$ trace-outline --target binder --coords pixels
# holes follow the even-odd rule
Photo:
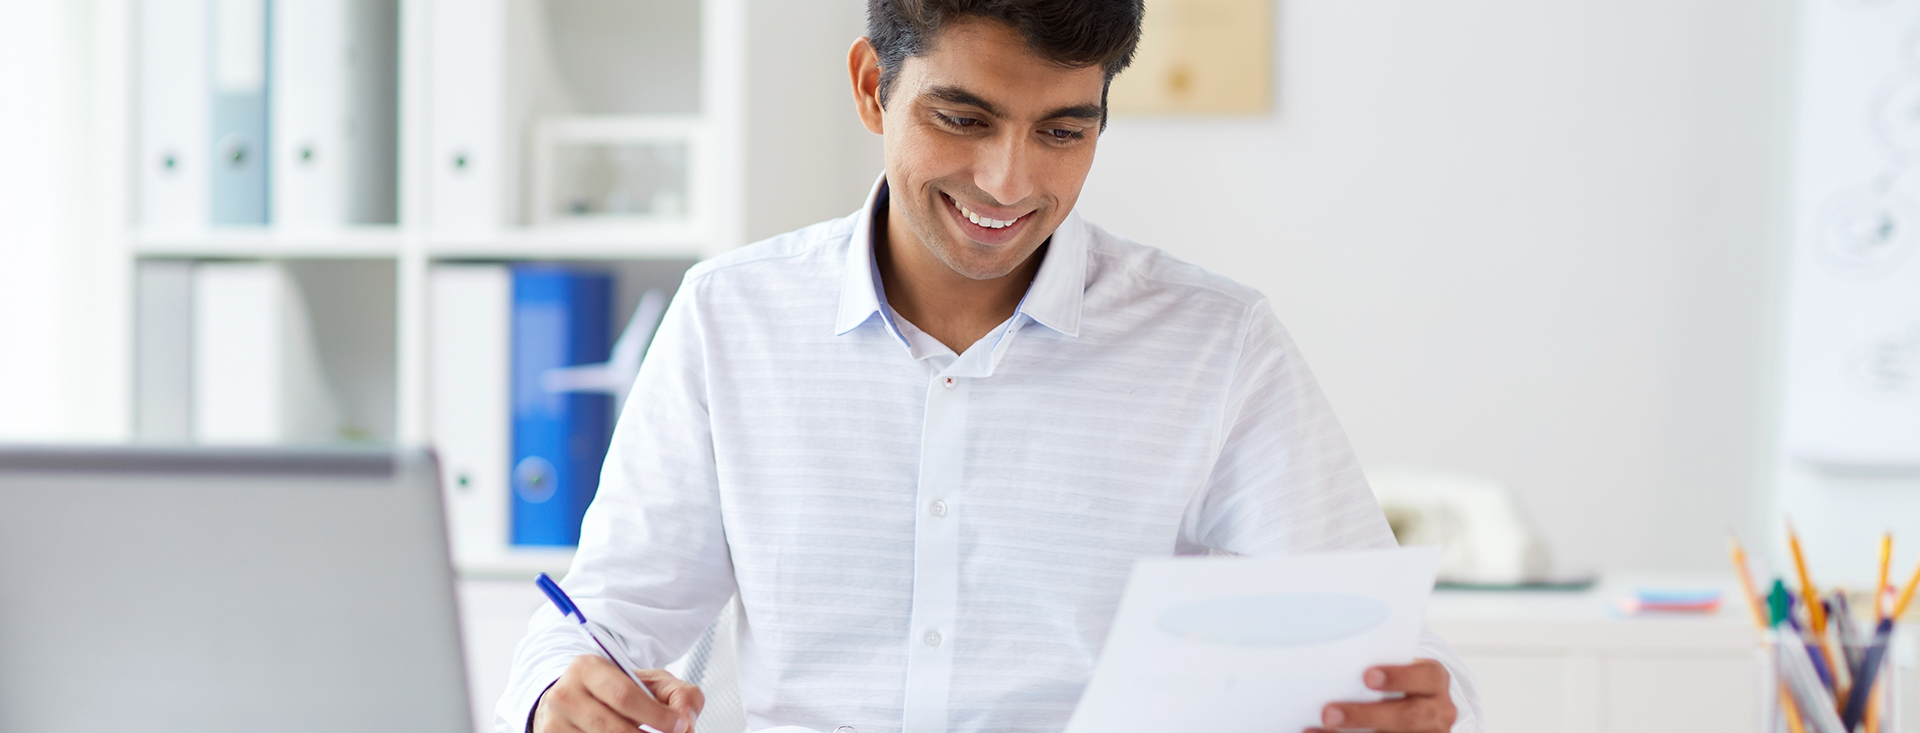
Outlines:
[[[271,208],[275,224],[296,227],[324,227],[352,224],[392,223],[396,221],[398,0],[275,0],[272,12],[271,63],[272,162],[269,167]]]
[[[191,393],[193,436],[200,444],[261,445],[331,441],[338,434],[339,414],[321,365],[304,299],[296,280],[280,264],[256,262],[208,262],[195,265],[192,278]]]
[[[545,374],[557,368],[608,361],[612,281],[608,274],[544,266],[516,266],[513,271],[512,318],[512,395],[513,445],[511,535],[513,545],[577,545],[581,519],[596,491],[611,432],[611,395],[557,392],[548,388]]]
[[[489,232],[518,219],[516,182],[519,178],[518,157],[510,153],[505,77],[508,33],[508,0],[432,0],[429,49],[428,182],[428,217],[437,231],[469,234]]]
[[[197,230],[208,223],[210,152],[205,135],[211,124],[208,67],[208,6],[206,0],[142,0],[138,6],[137,155],[138,215],[141,227],[152,230]]]
[[[512,278],[507,266],[487,264],[436,264],[429,272],[429,427],[440,461],[451,542],[455,563],[465,568],[500,560],[508,543],[510,444],[510,386]]]
[[[209,170],[210,221],[218,225],[258,225],[268,223],[267,173],[268,75],[269,56],[268,39],[269,6],[267,0],[211,0],[209,60],[211,95],[211,149],[214,159]]]
[[[191,370],[193,263],[181,260],[142,260],[136,264],[135,359],[135,395],[134,438],[142,442],[183,443],[191,439]]]

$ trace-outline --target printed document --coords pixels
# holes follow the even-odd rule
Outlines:
[[[1371,665],[1411,663],[1437,569],[1437,547],[1412,547],[1266,558],[1208,557],[1143,559],[1136,564],[1098,664],[1066,733],[1179,730],[1215,733],[1269,733],[1318,727],[1323,705],[1336,701],[1376,701],[1383,696],[1365,687],[1361,677]]]

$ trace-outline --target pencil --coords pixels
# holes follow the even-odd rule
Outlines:
[[[1875,612],[1877,621],[1887,618],[1884,597],[1887,584],[1892,551],[1892,540],[1891,531],[1883,534],[1879,549],[1878,581],[1874,587],[1873,598]]]
[[[1790,521],[1787,526],[1790,547],[1801,586],[1800,596],[1807,604],[1812,632],[1817,638],[1824,634],[1826,628],[1824,607],[1819,599],[1819,595],[1809,573],[1800,541]]]
[[[1783,680],[1778,691],[1781,711],[1787,722],[1791,733],[1805,733],[1805,728],[1787,685]]]
[[[1916,566],[1915,570],[1896,600],[1893,610],[1889,617],[1897,621],[1904,613],[1914,597],[1916,586],[1920,584],[1920,566]]]
[[[1729,532],[1728,540],[1729,554],[1742,590],[1752,613],[1757,629],[1764,633],[1768,625],[1766,613],[1762,607],[1748,571],[1746,556],[1736,536]]]

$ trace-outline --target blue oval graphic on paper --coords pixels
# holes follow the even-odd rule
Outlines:
[[[1377,599],[1349,594],[1297,593],[1213,599],[1175,606],[1161,613],[1157,625],[1164,632],[1183,639],[1233,646],[1264,647],[1298,646],[1331,641],[1353,636],[1383,623],[1390,615],[1389,605]]]

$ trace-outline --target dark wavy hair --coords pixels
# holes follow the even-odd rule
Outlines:
[[[1107,90],[1113,78],[1131,63],[1140,35],[1145,0],[868,0],[868,40],[876,51],[881,69],[879,99],[883,107],[888,101],[902,62],[908,57],[921,55],[950,23],[969,17],[1001,22],[1017,31],[1035,54],[1065,68],[1101,67],[1105,75],[1101,101],[1104,119]]]

